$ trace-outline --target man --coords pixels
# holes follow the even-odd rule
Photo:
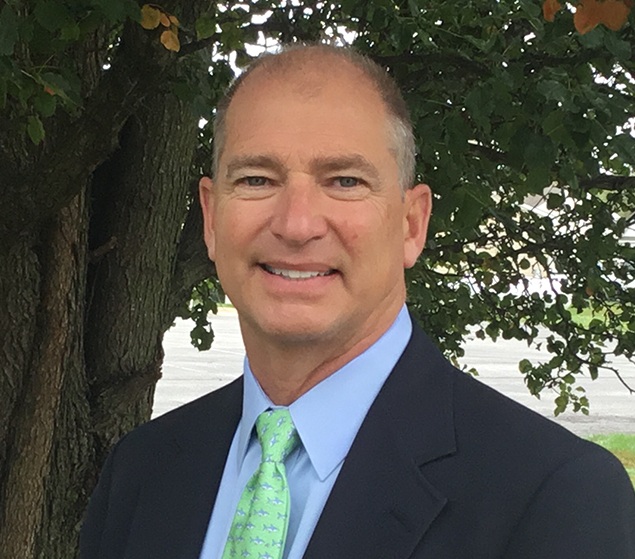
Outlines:
[[[224,288],[237,309],[247,354],[244,378],[135,430],[118,444],[105,465],[82,531],[82,559],[214,559],[223,557],[381,559],[635,559],[635,495],[622,466],[609,454],[453,369],[405,312],[404,268],[412,266],[423,248],[431,209],[431,192],[425,184],[412,186],[414,145],[407,110],[395,85],[380,68],[348,50],[312,45],[260,59],[232,88],[217,114],[214,179],[200,180],[206,242]],[[276,413],[290,429],[283,438],[292,441],[275,459],[271,455],[262,422]],[[286,506],[277,516],[267,506]]]

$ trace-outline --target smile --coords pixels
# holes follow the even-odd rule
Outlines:
[[[309,279],[317,277],[321,277],[333,274],[335,270],[319,271],[297,270],[274,268],[262,263],[261,267],[266,271],[271,274],[294,280],[300,280]]]

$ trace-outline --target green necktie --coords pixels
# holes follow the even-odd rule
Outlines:
[[[299,438],[288,410],[283,408],[262,412],[256,420],[256,428],[262,451],[261,464],[247,484],[241,496],[232,524],[222,558],[281,559],[283,554],[287,531],[290,507],[290,499],[284,460],[298,444]]]

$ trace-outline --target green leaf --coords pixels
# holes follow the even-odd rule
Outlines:
[[[526,374],[532,370],[532,363],[527,359],[523,359],[519,362],[518,367],[520,372],[524,374]]]
[[[413,17],[420,15],[421,11],[417,0],[408,0],[408,5],[410,12]]]
[[[12,56],[15,44],[18,38],[18,20],[16,14],[9,4],[5,4],[0,13],[0,55]]]
[[[67,7],[56,0],[46,0],[36,4],[34,12],[36,20],[44,29],[53,32],[73,23],[72,17]]]
[[[609,32],[605,32],[604,44],[609,52],[619,59],[630,60],[632,52],[630,42],[620,39],[617,33]]]
[[[36,115],[32,115],[28,117],[27,132],[32,142],[36,145],[40,144],[43,139],[45,135],[44,127],[40,118]]]
[[[491,126],[491,121],[490,116],[494,108],[494,100],[489,90],[489,92],[484,88],[479,87],[470,92],[465,99],[465,105],[470,113],[470,115],[478,125],[482,129],[489,133]]]
[[[547,198],[547,209],[551,210],[560,208],[564,202],[564,197],[557,193],[550,193]]]
[[[214,336],[213,328],[209,324],[205,325],[199,324],[193,328],[190,334],[192,344],[200,351],[204,351],[209,350],[213,342]]]
[[[70,42],[75,41],[80,37],[80,27],[77,23],[73,22],[68,24],[61,28],[60,38],[64,40]]]
[[[537,90],[548,100],[553,100],[561,102],[568,101],[571,95],[561,82],[554,80],[546,80],[538,83]]]
[[[61,76],[52,72],[47,72],[40,75],[38,81],[44,86],[49,88],[57,95],[63,96],[65,91],[69,86],[68,82]]]
[[[560,110],[554,110],[546,116],[542,122],[542,128],[544,133],[557,143],[568,145],[570,146],[572,143],[571,137],[564,123],[564,113]]]
[[[542,136],[535,134],[530,134],[524,150],[524,157],[525,163],[530,169],[538,167],[550,167],[554,160],[555,152],[553,144],[551,140],[548,136]]]
[[[213,13],[206,13],[208,14],[203,14],[196,19],[195,28],[198,41],[213,36],[216,31],[216,19]]]
[[[569,396],[565,393],[561,393],[555,400],[556,407],[554,411],[554,415],[558,416],[565,411],[569,401]]]
[[[483,212],[483,204],[476,198],[471,190],[476,187],[470,185],[462,188],[463,194],[460,198],[453,216],[454,225],[457,229],[462,231],[466,230],[470,230],[477,226]]]
[[[113,23],[118,23],[123,21],[128,17],[138,21],[140,17],[140,9],[138,4],[132,0],[92,0],[91,3],[94,6]]]
[[[599,26],[587,33],[582,35],[576,33],[576,37],[579,43],[585,47],[591,49],[595,49],[602,46],[604,38],[603,29]]]
[[[447,144],[450,150],[456,154],[462,153],[466,151],[471,134],[470,128],[466,122],[463,114],[456,111],[454,111],[447,116],[444,122],[445,131],[447,136]]]
[[[34,106],[39,113],[44,117],[48,117],[52,116],[55,112],[57,104],[57,100],[56,96],[43,92],[35,97],[33,101]]]
[[[526,177],[526,185],[530,192],[539,192],[550,184],[550,176],[549,169],[544,166],[544,161],[539,165],[535,164],[530,166],[529,172]]]

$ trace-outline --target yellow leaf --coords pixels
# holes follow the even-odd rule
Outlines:
[[[166,49],[177,52],[180,50],[180,42],[177,33],[171,30],[167,30],[162,33],[160,38],[161,42]]]
[[[148,4],[144,4],[141,9],[141,19],[140,23],[143,28],[148,30],[155,29],[159,24],[161,20],[162,12],[158,9],[153,7]]]
[[[160,23],[165,27],[170,27],[170,20],[168,16],[166,14],[162,12],[160,16]]]
[[[169,18],[170,22],[177,27],[180,25],[179,21],[177,17],[173,15],[170,15]]]
[[[626,23],[632,6],[632,2],[613,0],[606,0],[603,4],[602,17],[601,21],[605,26],[614,31],[618,31]]]
[[[602,1],[594,0],[580,0],[574,15],[574,24],[576,29],[580,34],[584,34],[590,31],[601,23],[610,29],[616,31],[620,29],[627,20],[632,4],[631,0],[606,0]]]
[[[544,0],[542,8],[543,12],[543,16],[545,20],[549,22],[553,22],[555,18],[555,14],[563,7],[558,0]]]
[[[587,0],[586,2],[582,1],[577,5],[575,14],[574,15],[574,25],[577,31],[581,34],[585,34],[595,28],[599,22],[599,16],[597,8],[597,0]]]

